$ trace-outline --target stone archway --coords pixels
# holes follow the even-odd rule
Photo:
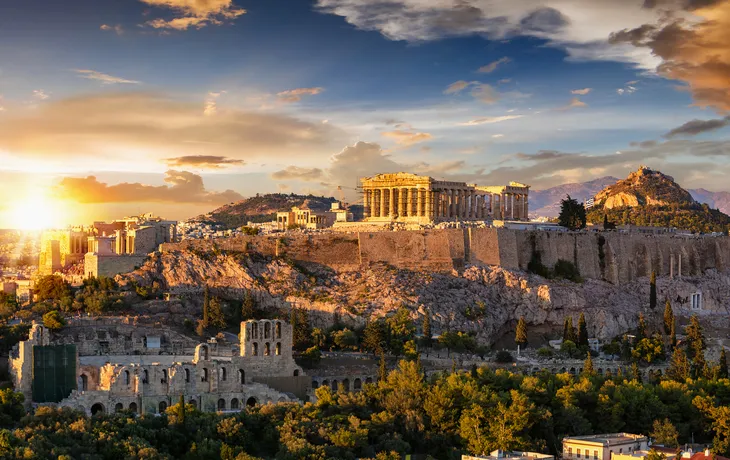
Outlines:
[[[87,391],[88,389],[88,377],[86,374],[82,374],[81,377],[81,391]]]
[[[197,401],[193,399],[192,399],[190,400],[189,400],[188,404],[192,405],[194,407],[192,408],[197,408]]]
[[[105,414],[106,412],[104,405],[101,403],[96,403],[91,406],[91,415],[93,416],[99,414]]]
[[[356,378],[354,381],[353,386],[354,390],[357,391],[361,390],[362,385],[361,380],[360,378]]]
[[[115,406],[115,412],[120,412],[124,410],[124,407],[122,403],[117,403]]]
[[[138,408],[136,403],[135,402],[131,402],[129,406],[129,410],[135,413],[137,413]]]
[[[252,407],[259,403],[258,402],[255,397],[249,397],[246,402],[246,404],[248,407]]]
[[[233,398],[231,401],[231,409],[234,410],[239,410],[240,408],[240,403],[238,399],[237,398]]]
[[[158,406],[159,412],[161,414],[165,413],[165,412],[167,408],[167,402],[163,401],[161,402],[160,402]]]
[[[219,399],[217,403],[217,407],[218,411],[224,411],[226,408],[226,402],[223,398]]]

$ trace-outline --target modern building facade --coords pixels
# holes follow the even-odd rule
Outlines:
[[[603,434],[563,438],[563,459],[568,460],[611,460],[613,454],[630,454],[637,451],[647,450],[649,446],[649,440],[646,436],[626,433],[613,433],[609,434]]]
[[[424,224],[447,221],[472,221],[493,219],[506,220],[527,220],[529,205],[529,185],[512,182],[506,186],[481,186],[459,182],[437,180],[430,177],[406,173],[393,173],[361,178],[365,220],[371,222],[408,222]]]

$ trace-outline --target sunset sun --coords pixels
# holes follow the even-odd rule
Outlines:
[[[43,194],[36,194],[14,204],[11,208],[9,214],[14,227],[20,230],[37,230],[53,228],[58,226],[60,219],[59,204],[53,201]]]

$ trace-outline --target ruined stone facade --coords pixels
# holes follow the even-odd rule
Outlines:
[[[506,220],[528,220],[528,204],[529,186],[512,181],[508,186],[480,186],[458,182],[436,180],[430,177],[406,173],[378,175],[361,179],[365,212],[365,220],[369,222],[412,222],[425,224],[435,222],[495,219]]]
[[[164,329],[138,328],[130,326],[93,328],[88,325],[72,325],[52,337],[50,332],[41,325],[33,325],[28,341],[20,342],[11,355],[9,366],[15,389],[25,395],[27,404],[40,405],[50,403],[81,410],[89,414],[129,410],[139,413],[160,413],[184,397],[185,401],[205,411],[239,410],[247,405],[298,400],[311,392],[311,381],[294,361],[292,355],[292,327],[280,319],[241,322],[240,342],[233,346],[219,346],[215,341],[196,345],[191,356],[191,339]],[[34,400],[34,385],[40,385],[34,372],[34,347],[75,346],[76,356],[74,372],[76,383],[60,401]]]

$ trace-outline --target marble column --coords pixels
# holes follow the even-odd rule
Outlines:
[[[469,210],[469,215],[470,219],[475,219],[476,217],[476,194],[474,190],[470,190],[470,199],[469,203],[470,207]]]
[[[380,205],[379,216],[377,217],[381,217],[381,218],[386,216],[386,202],[385,189],[379,189],[378,193],[379,195],[379,201]]]
[[[405,193],[407,189],[402,188],[398,188],[398,216],[401,217],[405,217],[406,215],[406,198]]]
[[[423,190],[419,189],[416,189],[417,196],[416,197],[416,216],[418,217],[422,217],[426,214],[423,208],[423,200],[422,198],[423,194]]]
[[[413,196],[414,192],[418,193],[417,189],[415,190],[411,188],[407,188],[407,213],[408,217],[411,217],[418,216],[418,214],[414,209],[414,203]]]
[[[524,208],[524,218],[525,220],[529,220],[529,194],[525,194],[524,197],[524,204],[523,202]]]
[[[515,219],[515,196],[514,194],[510,194],[510,208],[511,206],[510,213],[510,219],[513,220]]]
[[[465,215],[466,205],[466,194],[464,190],[459,190],[458,192],[459,200],[458,215],[459,219],[464,219]]]
[[[426,200],[425,207],[425,216],[430,219],[434,219],[437,217],[434,213],[434,203],[436,198],[437,192],[429,190],[425,190],[425,195]]]
[[[371,190],[370,189],[371,211],[370,209],[371,217],[377,217],[379,213],[378,214],[379,208],[379,203],[377,203],[376,198],[376,190],[375,189]]]

